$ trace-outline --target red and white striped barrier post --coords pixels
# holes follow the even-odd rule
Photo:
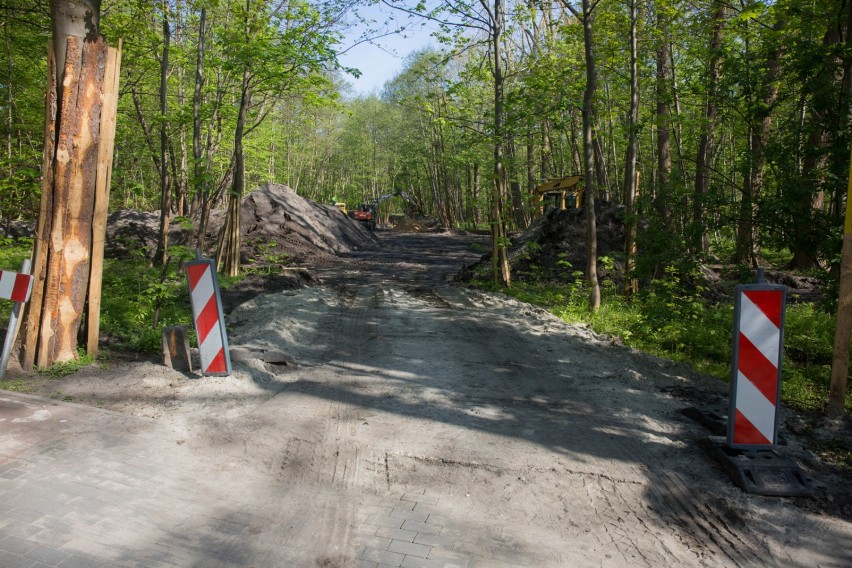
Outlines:
[[[203,375],[229,375],[231,371],[231,364],[221,299],[214,260],[200,257],[200,251],[196,251],[196,260],[186,263],[186,271],[190,294],[190,298],[197,336],[201,362],[201,370]]]
[[[777,442],[778,408],[780,400],[781,375],[785,302],[785,288],[781,286],[759,283],[735,287],[735,312],[731,385],[731,407],[729,411],[727,445],[735,449],[764,449],[772,447]]]
[[[13,304],[1,357],[0,358],[0,380],[4,377],[10,354],[18,332],[20,314],[23,304],[29,300],[32,289],[33,278],[29,273],[31,261],[28,259],[23,262],[21,273],[6,271],[0,271],[0,298],[11,300]]]

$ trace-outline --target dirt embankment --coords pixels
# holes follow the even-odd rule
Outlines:
[[[552,281],[565,282],[575,279],[575,273],[584,271],[586,263],[586,226],[584,210],[573,208],[565,210],[550,209],[543,215],[535,219],[527,230],[511,238],[509,256],[514,279],[525,281]],[[598,269],[600,278],[620,281],[623,268],[624,233],[623,228],[623,206],[603,202],[597,204]],[[470,279],[491,273],[491,255],[489,251],[476,263],[465,268],[462,272],[463,279]]]
[[[582,279],[587,260],[586,239],[586,222],[584,208],[563,210],[550,209],[543,215],[535,219],[527,230],[511,239],[509,255],[514,280],[524,281],[564,283]],[[599,201],[596,205],[598,276],[601,282],[610,281],[617,290],[623,284],[624,265],[624,206]],[[744,281],[753,281],[752,272],[742,267],[711,263],[700,266],[696,274],[681,274],[684,286],[701,286],[708,301],[726,301],[732,297],[734,286]],[[787,286],[789,301],[817,301],[822,297],[820,284],[817,278],[792,274],[782,270],[765,270],[766,282]],[[461,275],[464,280],[491,276],[491,255],[489,251],[477,262],[465,268]],[[647,222],[639,221],[639,230],[647,229]],[[672,262],[677,261],[673,253]]]
[[[259,267],[289,265],[301,266],[306,264],[315,265],[333,261],[337,256],[380,246],[379,240],[358,223],[350,219],[334,206],[318,203],[300,196],[287,186],[267,183],[243,197],[241,220],[242,249],[241,263]],[[156,246],[159,223],[159,213],[122,210],[110,214],[107,232],[107,255],[120,258],[139,253],[150,256]],[[194,246],[193,223],[176,220],[170,224],[170,245]],[[206,237],[207,249],[212,248],[224,221],[224,211],[212,213]]]

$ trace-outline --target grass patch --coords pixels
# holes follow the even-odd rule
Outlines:
[[[194,341],[194,329],[186,277],[179,270],[178,258],[187,259],[194,255],[187,247],[174,247],[169,250],[173,259],[165,271],[162,267],[151,268],[142,254],[130,259],[105,259],[103,275],[100,330],[114,349],[156,353],[161,350],[161,330],[163,326],[187,325],[190,335],[190,341]],[[0,238],[0,269],[20,271],[22,261],[31,255],[32,239],[18,239]],[[59,364],[43,371],[46,376],[56,378],[68,375],[94,362],[82,355],[77,361]],[[5,300],[0,300],[0,328],[7,325],[12,303]],[[236,284],[246,276],[219,277],[220,286],[224,289]]]
[[[60,379],[64,377],[75,373],[85,367],[95,363],[95,359],[87,354],[84,349],[78,349],[78,359],[56,363],[48,368],[40,369],[38,372],[53,379]]]
[[[14,239],[7,237],[0,237],[0,270],[6,270],[16,272],[20,272],[24,260],[30,258],[32,250],[32,239],[26,238],[18,239]],[[10,300],[0,300],[0,327],[6,329],[13,304]]]
[[[31,386],[27,381],[19,379],[11,380],[7,380],[3,379],[5,380],[0,380],[0,390],[27,393],[33,390]]]

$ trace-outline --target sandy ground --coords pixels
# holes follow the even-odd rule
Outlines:
[[[686,367],[630,350],[581,326],[569,326],[544,311],[507,298],[461,288],[448,281],[456,269],[477,256],[469,244],[481,238],[442,234],[381,236],[385,245],[316,271],[320,283],[303,289],[256,295],[231,311],[228,320],[230,342],[236,356],[231,377],[201,378],[168,370],[154,362],[117,358],[106,367],[92,367],[61,380],[45,382],[36,393],[152,418],[171,429],[177,442],[215,469],[295,484],[299,492],[282,497],[281,508],[299,507],[305,495],[397,495],[418,487],[440,497],[432,512],[467,534],[453,550],[471,566],[852,566],[852,524],[834,495],[838,483],[792,435],[785,450],[815,476],[819,495],[815,499],[764,497],[744,494],[698,446],[697,441],[709,433],[680,413],[696,401],[725,400],[728,387]],[[329,515],[305,541],[337,539],[335,563],[309,565],[365,565],[362,535],[352,533],[347,517]]]

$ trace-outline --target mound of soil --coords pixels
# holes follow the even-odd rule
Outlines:
[[[320,264],[331,257],[380,246],[379,240],[359,223],[349,218],[333,205],[321,204],[299,196],[286,185],[268,184],[254,190],[243,199],[241,222],[244,262],[263,263],[265,259],[273,261],[284,254],[290,263],[303,264],[309,260],[312,265]]]
[[[431,217],[421,215],[414,217],[403,215],[393,215],[389,217],[393,230],[397,232],[420,233],[438,230],[441,228],[438,220]]]
[[[567,281],[575,271],[584,271],[586,262],[586,224],[584,210],[580,209],[557,210],[552,209],[536,220],[523,234],[513,237],[509,254],[513,277],[522,280]],[[623,215],[624,206],[600,202],[596,205],[597,220],[598,257],[612,257],[613,263],[598,261],[599,278],[620,281],[623,268],[621,259],[624,244]],[[491,273],[491,253],[489,252],[479,261],[463,270],[461,278],[466,279]]]
[[[150,256],[156,248],[159,223],[159,213],[134,210],[118,210],[108,215],[105,249],[105,256],[113,258],[127,258],[135,254],[145,253]]]
[[[317,203],[299,196],[287,186],[267,183],[243,197],[241,221],[242,246],[241,262],[259,267],[286,264],[302,265],[309,261],[312,265],[321,264],[341,255],[380,246],[378,239],[356,222],[348,218],[336,207]],[[123,210],[111,214],[108,219],[106,256],[124,258],[141,252],[148,256],[152,255],[156,247],[160,213]],[[191,225],[173,222],[170,227],[170,244],[191,246],[194,231]],[[217,211],[211,215],[207,237],[208,247],[211,248],[224,221],[224,211]]]

